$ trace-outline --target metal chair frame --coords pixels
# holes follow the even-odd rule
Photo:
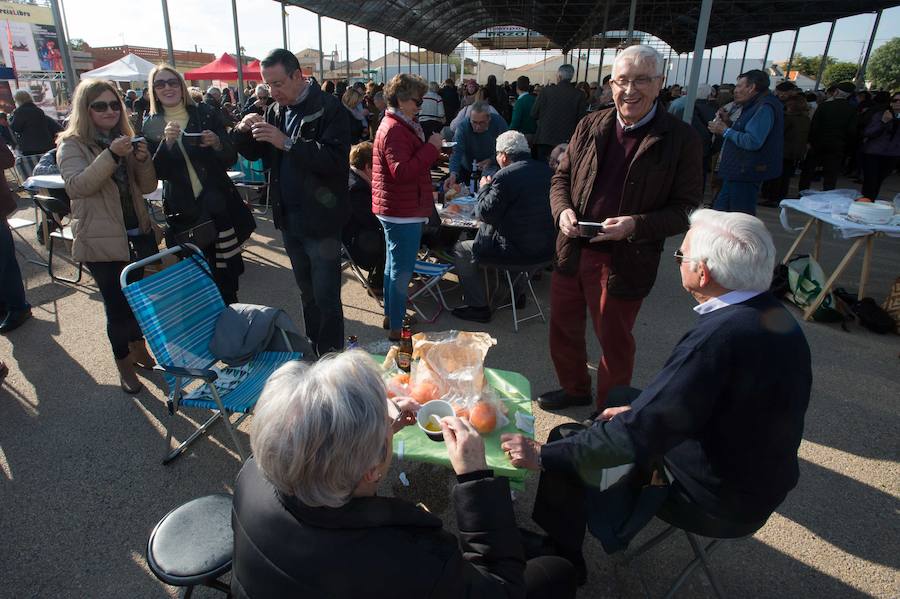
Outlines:
[[[31,197],[43,216],[42,223],[42,229],[48,253],[48,259],[45,265],[52,280],[75,284],[80,282],[83,272],[83,266],[82,262],[77,262],[77,277],[73,279],[55,275],[53,271],[54,240],[58,239],[71,244],[74,240],[70,225],[65,220],[65,215],[61,216],[59,211],[53,209],[61,199],[36,194]],[[58,229],[51,232],[48,222],[53,222]]]
[[[369,282],[362,270],[355,262],[346,247],[342,242],[341,251],[341,272],[349,269],[358,281],[366,288],[370,295],[378,302],[379,306],[383,306],[383,302]]]
[[[485,264],[482,266],[495,270],[496,276],[494,291],[491,295],[491,302],[495,297],[500,284],[500,272],[504,273],[509,289],[509,302],[495,308],[497,311],[511,306],[514,322],[514,330],[518,334],[520,323],[536,318],[540,318],[546,324],[546,319],[541,305],[532,284],[531,273],[544,267],[546,263],[524,266],[518,265]],[[537,313],[522,318],[518,317],[518,309],[515,304],[515,286],[523,277],[537,309]],[[511,276],[514,271],[515,277]]]
[[[6,220],[12,232],[39,258],[41,257],[40,255],[22,234],[18,229],[36,226],[36,221],[23,218],[11,217]],[[15,250],[20,256],[28,262],[34,264],[44,267],[48,267],[48,263],[39,259],[30,258],[16,246]]]
[[[434,323],[444,310],[453,310],[447,303],[440,285],[445,275],[454,270],[453,264],[433,263],[418,259],[414,268],[412,281],[422,285],[407,297],[408,303],[423,320],[429,323]],[[426,315],[415,301],[426,293],[437,303],[436,312],[431,316]],[[440,267],[441,273],[430,273],[425,270],[428,265]]]

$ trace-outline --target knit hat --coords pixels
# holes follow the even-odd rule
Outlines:
[[[856,90],[855,84],[849,81],[845,81],[838,84],[838,89],[843,92],[847,94],[853,94]]]

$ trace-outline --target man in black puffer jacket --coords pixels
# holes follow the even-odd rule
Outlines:
[[[476,239],[457,243],[455,264],[467,305],[453,310],[453,314],[460,319],[478,322],[489,322],[491,314],[478,261],[503,264],[534,264],[553,259],[556,234],[549,206],[549,193],[552,171],[546,162],[531,159],[526,137],[518,131],[507,131],[499,136],[496,141],[497,159],[501,169],[492,177],[483,177],[477,199],[476,216],[481,222]],[[514,300],[519,307],[524,300],[524,289],[517,286]]]
[[[270,170],[269,189],[275,225],[282,232],[284,243],[302,298],[306,331],[320,355],[343,347],[344,330],[341,300],[340,237],[342,229],[350,214],[347,183],[349,174],[350,124],[340,100],[332,95],[323,93],[319,86],[304,79],[296,57],[288,50],[276,49],[261,62],[263,76],[276,103],[269,106],[264,115],[248,114],[233,130],[232,135],[239,152],[250,161],[261,159]]]
[[[30,93],[26,90],[18,90],[15,95],[17,107],[10,117],[10,128],[16,136],[17,149],[23,156],[40,155],[55,147],[55,137],[62,129],[56,121],[51,118],[34,103]]]

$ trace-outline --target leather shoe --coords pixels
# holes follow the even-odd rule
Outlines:
[[[589,395],[577,396],[569,395],[563,389],[559,389],[542,394],[538,398],[538,403],[541,408],[547,410],[551,410],[560,409],[572,406],[585,406],[593,403],[593,398]]]
[[[0,333],[6,334],[14,330],[20,326],[32,316],[31,308],[29,307],[22,310],[10,310],[0,325]]]
[[[452,309],[452,314],[459,319],[481,323],[488,323],[491,319],[491,311],[489,307],[485,306],[464,306]]]

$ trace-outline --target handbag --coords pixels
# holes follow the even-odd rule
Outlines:
[[[180,230],[176,230],[171,227],[167,229],[165,235],[167,247],[171,248],[177,245],[183,246],[188,243],[192,244],[203,250],[205,250],[212,247],[217,239],[218,233],[215,224],[212,220],[205,220],[189,228]]]

